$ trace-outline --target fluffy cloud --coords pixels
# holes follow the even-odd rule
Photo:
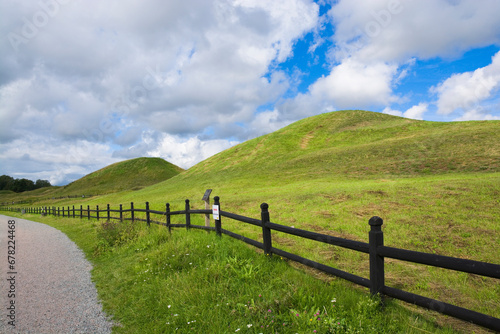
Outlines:
[[[66,184],[74,180],[74,178],[79,177],[94,171],[102,167],[118,161],[116,158],[112,158],[108,146],[104,144],[80,140],[69,143],[60,141],[54,137],[31,135],[26,137],[15,139],[12,143],[4,144],[0,144],[0,160],[3,161],[2,165],[2,169],[12,171],[8,174],[14,177],[28,177],[34,180],[39,179],[48,179],[52,184],[59,185]]]
[[[351,58],[347,58],[339,65],[334,67],[328,76],[321,78],[310,87],[310,91],[312,96],[319,99],[332,101],[337,108],[363,108],[373,105],[387,105],[396,99],[392,95],[391,83],[397,71],[397,66],[380,63],[369,64],[360,62]]]
[[[471,72],[455,74],[441,83],[436,87],[432,87],[431,90],[438,95],[438,99],[436,103],[438,109],[438,113],[447,115],[457,110],[468,112],[469,116],[478,114],[477,106],[495,95],[500,89],[500,51],[492,59],[492,63],[489,65]]]
[[[354,55],[364,61],[368,60],[391,61],[404,62],[407,58],[416,57],[423,59],[438,57],[455,57],[472,48],[481,47],[500,42],[500,37],[498,33],[500,26],[496,13],[500,12],[500,2],[493,0],[487,0],[480,2],[473,0],[456,1],[438,0],[405,1],[399,0],[374,0],[370,1],[360,0],[342,0],[333,6],[329,14],[336,26],[334,58],[341,58]]]
[[[202,141],[197,136],[184,140],[164,133],[154,149],[146,153],[149,155],[147,156],[160,157],[164,158],[168,161],[186,169],[203,160],[238,143],[238,142],[226,140],[208,140]]]
[[[22,3],[0,0],[0,10],[4,15],[0,33],[8,38],[0,40],[0,120],[2,128],[0,139],[10,165],[22,165],[20,145],[29,145],[29,139],[38,138],[37,151],[47,152],[61,168],[46,164],[40,166],[40,173],[58,168],[74,175],[81,165],[75,160],[71,163],[62,162],[65,153],[56,153],[52,146],[71,148],[97,146],[92,156],[99,161],[99,168],[118,159],[149,155],[160,155],[181,166],[189,166],[211,153],[234,144],[234,140],[221,139],[228,135],[244,140],[262,133],[261,128],[253,130],[247,126],[258,107],[276,100],[289,88],[289,78],[280,71],[269,70],[291,56],[294,42],[317,25],[319,6],[310,0],[281,0],[272,2],[261,0],[191,0],[179,2],[154,0],[142,1],[107,1],[49,0]],[[6,174],[15,170],[2,163]],[[166,143],[178,145],[178,149],[167,148]],[[36,153],[23,155],[35,161]],[[189,154],[181,153],[187,149],[194,150]],[[244,131],[238,131],[244,123]]]
[[[425,103],[420,103],[417,105],[413,106],[404,112],[403,112],[386,107],[382,112],[388,114],[396,116],[414,119],[421,120],[423,120],[423,114],[428,111],[428,105]]]
[[[429,59],[437,57],[448,59],[452,59],[471,49],[500,43],[500,22],[495,14],[500,11],[500,2],[491,0],[480,3],[472,0],[453,2],[442,0],[407,1],[393,0],[382,0],[368,1],[360,0],[348,1],[342,0],[334,4],[328,15],[335,27],[330,55],[332,65],[330,74],[318,80],[310,89],[311,96],[326,97],[338,108],[376,107],[385,104],[385,111],[408,117],[420,119],[428,106],[427,102],[405,112],[391,110],[391,103],[405,101],[408,96],[399,96],[395,91],[401,79],[411,72],[416,59]],[[498,89],[498,54],[490,66],[473,72],[454,75],[432,90],[439,95],[437,106],[439,113],[448,114],[458,109],[469,115],[479,115],[470,109],[477,102],[492,96]]]

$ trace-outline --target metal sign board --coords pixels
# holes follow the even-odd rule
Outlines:
[[[215,220],[219,220],[220,219],[219,216],[219,206],[217,205],[213,205],[212,208],[212,213],[213,217]]]
[[[212,191],[212,189],[207,189],[202,199],[204,201],[208,201],[211,193]]]

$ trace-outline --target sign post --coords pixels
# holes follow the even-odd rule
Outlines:
[[[205,203],[205,209],[209,210],[210,208],[210,195],[212,191],[212,189],[207,189],[202,199]],[[205,214],[205,226],[208,227],[210,226],[210,216],[209,214]]]

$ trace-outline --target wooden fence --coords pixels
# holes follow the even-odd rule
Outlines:
[[[384,245],[382,227],[383,222],[382,218],[376,216],[371,218],[368,223],[370,227],[368,243],[336,237],[277,224],[271,222],[267,203],[261,203],[261,219],[255,219],[220,210],[220,198],[216,196],[213,203],[219,207],[219,219],[215,219],[215,227],[195,225],[191,224],[191,214],[212,214],[212,210],[205,209],[197,210],[191,209],[189,200],[185,200],[185,210],[171,211],[169,202],[165,206],[165,211],[151,210],[147,201],[145,209],[135,208],[133,201],[128,209],[124,209],[122,204],[118,209],[111,209],[109,204],[104,208],[91,209],[90,206],[77,208],[63,207],[12,208],[6,207],[0,209],[4,211],[13,211],[76,218],[143,221],[149,225],[153,223],[166,226],[170,232],[172,228],[177,227],[194,228],[214,231],[219,235],[224,234],[243,241],[261,249],[268,255],[275,254],[327,273],[347,280],[370,289],[371,294],[377,294],[394,298],[485,327],[492,330],[500,331],[500,319],[474,311],[391,287],[385,285],[384,264],[384,258],[390,258],[408,262],[421,264],[489,277],[500,279],[500,265],[470,260],[389,247]],[[333,267],[313,261],[298,255],[273,247],[271,231],[276,231],[369,254],[369,279],[355,275]],[[235,233],[222,228],[222,217],[228,218],[262,228],[262,242]],[[171,217],[176,215],[185,215],[185,224],[171,224]],[[152,219],[150,215],[163,216],[162,221]],[[146,218],[139,218],[135,213],[144,213]],[[111,213],[119,213],[119,217],[114,217]],[[130,213],[130,217],[124,217],[124,213]]]

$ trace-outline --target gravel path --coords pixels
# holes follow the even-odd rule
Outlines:
[[[31,221],[0,215],[0,333],[103,333],[111,333],[112,322],[107,319],[97,298],[97,293],[90,276],[91,264],[86,260],[82,251],[64,234],[58,230],[47,225]],[[8,220],[15,220],[15,263],[13,269],[8,262],[9,230]],[[9,315],[15,311],[15,327],[9,324]],[[8,310],[12,302],[14,301],[15,310]]]

